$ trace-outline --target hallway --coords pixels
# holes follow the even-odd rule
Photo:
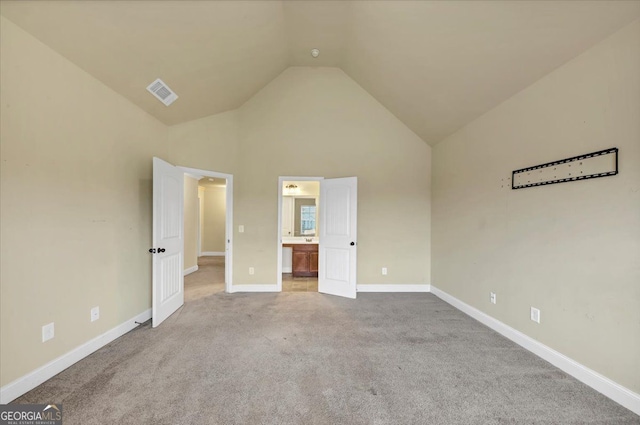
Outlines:
[[[225,256],[203,256],[198,258],[198,270],[184,277],[184,284],[185,302],[193,301],[220,292],[224,292],[225,288]]]

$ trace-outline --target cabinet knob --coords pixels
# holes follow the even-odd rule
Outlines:
[[[351,242],[350,244],[351,246],[355,246],[355,242]]]

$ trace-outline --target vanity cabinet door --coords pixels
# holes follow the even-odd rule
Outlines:
[[[318,270],[318,258],[319,256],[317,251],[315,252],[310,252],[309,255],[309,260],[310,264],[309,267],[309,271],[313,273],[317,276]]]
[[[296,251],[294,247],[292,255],[292,261],[293,265],[292,268],[293,276],[300,276],[304,275],[309,272],[309,253],[304,251]]]

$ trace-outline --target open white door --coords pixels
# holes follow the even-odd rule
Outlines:
[[[320,198],[321,202],[319,226],[320,233],[319,248],[319,263],[318,292],[352,298],[356,298],[357,232],[357,176],[348,178],[326,179],[320,181]]]
[[[153,246],[151,250],[153,257],[152,282],[152,327],[157,326],[184,304],[183,255],[183,212],[184,172],[172,165],[158,158],[153,157]]]

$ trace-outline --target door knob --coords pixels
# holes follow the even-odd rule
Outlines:
[[[355,242],[351,242],[350,244],[351,246],[355,246]]]
[[[158,252],[161,253],[166,251],[166,249],[162,248],[158,248]]]

